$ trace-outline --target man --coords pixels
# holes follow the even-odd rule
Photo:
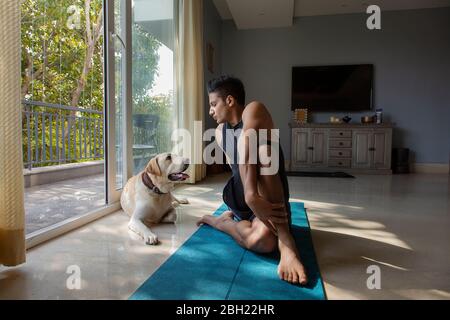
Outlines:
[[[210,114],[218,124],[216,131],[216,141],[225,153],[233,174],[223,190],[223,199],[231,210],[224,212],[220,217],[204,216],[199,220],[198,224],[207,224],[230,235],[244,248],[260,253],[268,253],[274,251],[278,247],[280,254],[280,261],[278,267],[278,274],[281,279],[294,284],[306,285],[307,277],[290,230],[290,222],[289,189],[284,167],[284,160],[281,148],[279,150],[279,170],[274,174],[261,174],[262,170],[267,167],[267,163],[263,163],[258,156],[258,162],[250,161],[250,133],[264,129],[268,132],[267,137],[271,136],[270,130],[275,128],[270,114],[262,103],[254,101],[245,106],[245,91],[242,82],[238,79],[224,76],[209,82],[208,87],[210,110]],[[261,144],[257,146],[259,152],[270,156],[270,147],[272,143],[269,139],[266,144]],[[237,136],[239,135],[239,128],[244,140],[244,148],[238,150]],[[234,139],[234,143],[229,142]],[[236,161],[239,156],[240,161]]]

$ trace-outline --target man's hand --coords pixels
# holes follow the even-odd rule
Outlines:
[[[284,203],[272,203],[266,200],[258,195],[254,195],[250,196],[246,196],[246,201],[247,205],[251,208],[256,217],[260,219],[275,235],[276,233],[276,229],[274,226],[274,224],[288,223],[288,219]]]

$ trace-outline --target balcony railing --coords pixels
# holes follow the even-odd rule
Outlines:
[[[38,167],[103,159],[104,155],[103,150],[103,112],[94,110],[33,101],[23,101],[22,133],[23,141],[23,150],[24,166],[30,170],[34,167]]]

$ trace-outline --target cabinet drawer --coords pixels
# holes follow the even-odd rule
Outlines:
[[[329,146],[332,148],[350,148],[352,145],[352,141],[348,139],[344,140],[332,139],[329,142]]]
[[[351,166],[351,159],[329,159],[329,166],[332,167],[337,167],[350,168]]]
[[[352,132],[351,130],[347,130],[331,129],[330,132],[330,137],[335,138],[351,138],[352,136]]]
[[[329,157],[332,158],[351,158],[352,154],[352,151],[348,149],[330,149],[329,152]]]

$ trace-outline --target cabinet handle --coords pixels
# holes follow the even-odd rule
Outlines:
[[[340,133],[341,137],[343,134],[341,131]]]
[[[375,151],[377,149],[373,148],[369,148],[369,151]]]
[[[314,148],[312,147],[308,147],[309,150],[314,150]]]
[[[339,162],[339,165],[342,165],[342,162]]]
[[[338,144],[342,146],[344,144],[341,142]]]
[[[342,155],[342,152],[339,152],[339,155]]]

